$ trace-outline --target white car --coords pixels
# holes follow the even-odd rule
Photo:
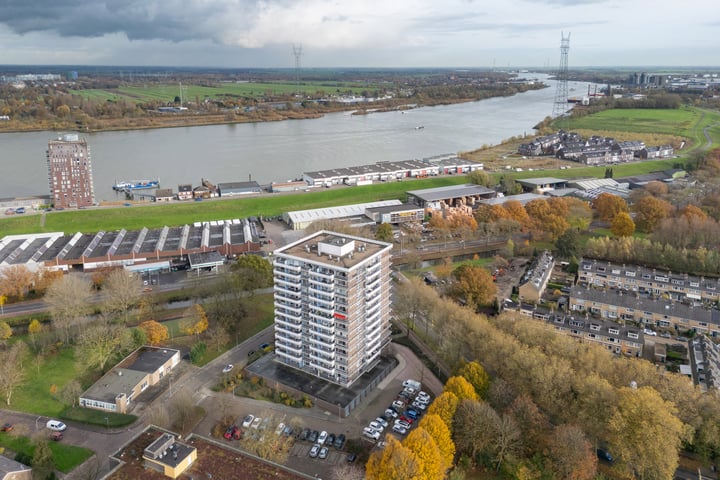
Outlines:
[[[285,429],[285,424],[281,422],[277,427],[275,431],[275,434],[279,436],[280,435],[282,434],[284,429]]]
[[[260,417],[256,417],[253,421],[250,428],[257,429],[259,428],[262,421],[262,418]]]
[[[422,401],[426,403],[429,402],[430,398],[430,396],[427,392],[423,391],[422,391],[420,392],[419,392],[416,398],[416,400]]]
[[[396,418],[397,418],[398,414],[399,413],[390,408],[387,408],[384,413],[387,417]]]
[[[247,428],[251,426],[255,417],[254,416],[250,414],[245,417],[242,423],[242,427],[245,428]]]
[[[395,420],[394,425],[395,426],[399,426],[406,429],[406,430],[411,428],[411,426],[409,423],[402,420]]]
[[[363,432],[363,436],[376,441],[380,438],[380,432],[374,431],[373,429],[369,428],[366,427]]]
[[[423,410],[423,411],[427,408],[427,404],[420,402],[416,401],[412,403],[411,406],[416,409]]]
[[[233,370],[234,366],[232,364],[228,364],[223,368],[222,373],[229,373]]]
[[[62,422],[57,420],[52,420],[52,419],[47,422],[46,426],[49,430],[61,432],[66,430],[67,426]]]
[[[317,442],[320,446],[324,445],[325,441],[326,441],[328,436],[328,432],[326,431],[322,431],[319,436]]]
[[[388,426],[388,422],[384,419],[380,417],[375,418],[375,422],[379,423],[384,428],[386,428]]]
[[[384,430],[384,426],[381,424],[375,421],[371,421],[373,422],[370,422],[369,427],[378,432],[382,432]]]
[[[655,331],[645,328],[643,331],[645,335],[652,336],[657,336],[657,334]]]
[[[408,430],[405,428],[397,424],[393,426],[392,430],[397,433],[401,435],[405,435],[406,434]]]

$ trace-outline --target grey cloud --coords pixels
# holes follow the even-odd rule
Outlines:
[[[559,30],[567,27],[567,23],[514,23],[488,22],[485,14],[479,14],[474,16],[464,15],[448,15],[430,18],[417,18],[412,22],[418,27],[425,31],[444,33],[448,34],[453,33],[473,32],[482,31],[500,31],[506,34],[520,34],[524,32],[533,31]],[[573,22],[573,27],[588,26],[608,23],[605,21],[586,21],[584,22]]]

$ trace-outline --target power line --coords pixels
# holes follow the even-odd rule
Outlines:
[[[570,32],[566,37],[562,31],[561,33],[561,55],[560,64],[556,78],[557,82],[556,93],[553,108],[552,117],[555,118],[565,115],[568,109],[568,57],[570,41]]]
[[[301,64],[302,48],[302,44],[293,44],[292,46],[293,54],[295,58],[295,72],[296,90],[296,94],[300,96],[300,76]]]

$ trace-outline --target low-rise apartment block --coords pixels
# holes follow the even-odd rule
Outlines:
[[[720,335],[720,311],[714,308],[708,308],[655,298],[635,292],[627,293],[614,289],[581,288],[575,287],[569,295],[569,308],[571,312],[587,313],[608,320],[616,322],[634,322],[640,325],[651,326],[663,329],[672,329],[676,331],[685,331],[693,329],[699,332],[708,334],[714,337]]]
[[[521,284],[519,288],[519,296],[523,301],[534,302],[538,302],[544,292],[553,270],[555,263],[553,258],[548,251],[544,251],[528,270],[521,280]]]
[[[709,278],[632,265],[622,265],[590,259],[582,259],[578,271],[578,285],[615,288],[627,291],[666,297],[670,300],[679,301],[700,301],[717,302],[720,298],[720,280],[716,278]]]

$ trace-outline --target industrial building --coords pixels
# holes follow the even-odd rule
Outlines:
[[[489,198],[493,198],[497,195],[496,191],[480,185],[470,184],[465,184],[410,191],[407,192],[407,196],[408,202],[419,206],[423,208],[429,208],[434,210],[438,210],[442,208],[442,204],[453,207],[459,204],[470,205],[474,205],[478,200]]]
[[[402,204],[399,200],[387,200],[383,201],[323,208],[295,211],[283,213],[283,220],[294,230],[301,230],[306,228],[315,221],[345,219],[353,217],[364,217],[365,213],[368,208],[382,207]]]
[[[127,269],[137,271],[157,269],[169,269],[172,259],[187,258],[188,254],[214,251],[226,257],[261,250],[256,225],[248,220],[235,219],[223,221],[201,222],[191,225],[131,231],[103,231],[93,234],[77,233],[73,235],[67,235],[61,232],[6,236],[0,240],[0,269],[6,266],[24,265],[32,271],[42,268],[57,270],[91,270],[102,267],[122,266]]]
[[[91,161],[89,148],[85,139],[80,139],[77,134],[66,134],[59,138],[49,142],[46,154],[48,166],[50,194],[55,208],[74,208],[91,206],[95,203]]]
[[[219,183],[217,185],[218,195],[221,197],[258,193],[262,193],[262,189],[256,181],[250,181],[246,182]]]
[[[412,222],[422,222],[424,219],[424,210],[417,205],[405,204],[366,208],[365,213],[366,216],[379,224],[383,223],[398,224]]]
[[[275,291],[275,352],[277,361],[344,387],[349,386],[379,363],[381,353],[390,341],[390,251],[393,245],[383,242],[325,231],[324,230],[274,251],[273,259]]]

